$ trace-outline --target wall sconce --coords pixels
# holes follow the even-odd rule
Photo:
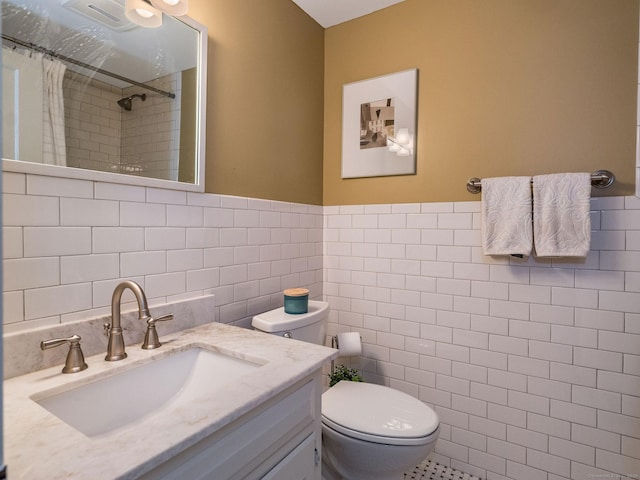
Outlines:
[[[162,12],[174,16],[186,15],[188,8],[188,0],[125,0],[125,15],[130,21],[140,26],[150,28],[162,26]]]
[[[407,128],[399,128],[396,137],[387,136],[387,147],[390,152],[395,152],[399,156],[408,156],[413,154],[413,150],[414,136],[410,134]]]

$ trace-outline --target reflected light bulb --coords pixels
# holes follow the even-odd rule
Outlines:
[[[150,18],[154,15],[153,12],[150,11],[146,9],[138,8],[134,10],[136,11],[136,13],[145,18]]]
[[[187,14],[188,10],[188,0],[148,0],[151,2],[152,6],[170,15],[179,16]]]
[[[403,144],[403,145],[408,143],[409,141],[409,133],[407,128],[400,128],[397,133],[396,140],[397,142]]]
[[[150,28],[158,27],[162,25],[162,16],[161,12],[150,5],[144,0],[125,0],[125,14],[128,20],[139,26]]]

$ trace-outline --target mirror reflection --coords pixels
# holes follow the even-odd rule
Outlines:
[[[124,14],[124,0],[2,0],[2,64],[3,158],[14,160],[198,184],[198,169],[200,110],[198,100],[203,86],[198,83],[202,74],[200,29],[195,23],[185,18],[162,15],[162,24],[156,28],[144,28],[129,21]]]

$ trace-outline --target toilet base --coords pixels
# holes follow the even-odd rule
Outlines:
[[[321,466],[321,480],[344,480],[343,477],[333,470],[334,469],[323,460]]]
[[[412,446],[402,446],[378,444],[351,438],[338,432],[323,424],[322,429],[322,474],[325,480],[403,480],[404,472],[412,468],[426,458],[433,449],[439,434],[439,429],[425,439],[425,444]]]

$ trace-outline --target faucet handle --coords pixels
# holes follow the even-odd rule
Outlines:
[[[69,349],[64,366],[61,373],[74,373],[79,372],[88,368],[88,366],[85,362],[83,353],[80,346],[81,337],[77,335],[66,338],[50,339],[52,340],[41,341],[40,348],[44,350],[62,345],[69,342]]]
[[[165,321],[173,319],[173,314],[169,313],[156,318],[151,316],[147,318],[147,328],[144,339],[141,349],[154,349],[159,347],[162,345],[159,340],[155,324],[159,321]]]

